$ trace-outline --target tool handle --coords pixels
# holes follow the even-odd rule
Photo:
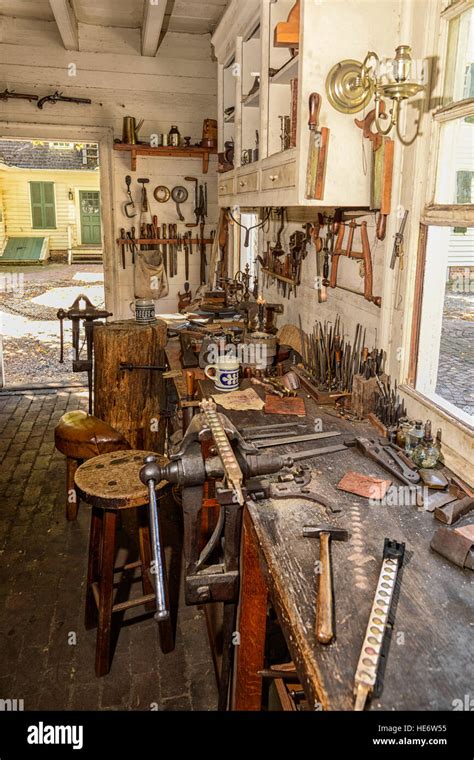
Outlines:
[[[385,214],[379,213],[376,229],[376,236],[378,240],[382,241],[385,239],[386,231],[386,227],[387,215]]]
[[[319,642],[323,644],[327,644],[331,642],[333,638],[333,609],[332,586],[332,577],[329,546],[330,534],[324,532],[320,534],[320,569],[318,589],[316,625],[316,636]]]
[[[169,612],[167,608],[166,591],[166,584],[164,570],[164,564],[160,536],[159,520],[157,502],[155,488],[155,480],[148,480],[149,502],[149,518],[151,538],[153,562],[153,567],[152,571],[155,581],[156,605],[157,609],[154,617],[159,622],[163,621],[169,618]]]
[[[319,116],[321,105],[321,97],[318,93],[314,92],[309,95],[309,116],[308,125],[311,130],[316,130],[319,124]]]

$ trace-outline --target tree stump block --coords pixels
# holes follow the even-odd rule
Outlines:
[[[93,334],[94,344],[94,414],[118,430],[127,440],[133,449],[144,449],[163,454],[166,425],[166,421],[159,413],[165,406],[165,383],[162,371],[150,369],[123,369],[120,364],[163,366],[165,360],[164,349],[167,339],[167,325],[158,319],[155,324],[143,325],[132,319],[103,325],[95,325]]]
[[[361,375],[354,375],[352,389],[351,404],[351,408],[358,419],[367,418],[369,414],[375,412],[375,399],[379,392],[376,377],[366,379]],[[381,375],[381,381],[387,380],[386,375]]]

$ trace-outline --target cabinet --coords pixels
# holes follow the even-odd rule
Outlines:
[[[347,206],[368,207],[370,202],[369,151],[353,121],[362,114],[343,114],[332,108],[327,99],[325,87],[327,74],[334,65],[345,59],[363,60],[369,49],[387,56],[399,43],[398,33],[400,8],[398,0],[384,0],[382,13],[380,0],[354,0],[347,4],[331,0],[300,0],[300,29],[298,49],[274,46],[275,25],[287,19],[296,0],[232,0],[212,39],[218,64],[218,104],[219,150],[224,150],[224,142],[232,140],[235,148],[234,169],[219,176],[218,193],[220,206],[305,206],[326,207]],[[321,94],[320,125],[330,129],[323,200],[310,200],[305,197],[306,172],[309,143],[308,102],[312,91]],[[285,124],[290,133],[285,140]]]

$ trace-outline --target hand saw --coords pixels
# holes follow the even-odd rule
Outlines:
[[[319,130],[319,116],[321,105],[321,97],[318,93],[312,92],[309,98],[309,119],[308,124],[310,131],[306,183],[306,198],[319,200],[323,200],[327,154],[329,138],[329,129],[324,127]]]

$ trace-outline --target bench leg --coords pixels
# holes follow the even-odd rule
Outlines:
[[[88,565],[86,592],[85,621],[85,627],[88,630],[97,626],[98,614],[97,606],[92,589],[92,584],[99,581],[100,577],[100,556],[103,518],[104,511],[92,506],[89,546]]]
[[[235,660],[235,689],[232,709],[236,711],[261,711],[262,689],[262,678],[258,673],[264,667],[264,657],[266,626],[266,616],[268,589],[260,567],[258,548],[252,534],[252,525],[247,510],[244,510],[242,538],[241,580],[240,587],[240,615],[238,627],[241,645],[236,647]]]
[[[137,516],[139,540],[139,546],[141,566],[142,582],[143,595],[155,594],[155,590],[148,573],[151,563],[151,552],[150,533],[148,521],[148,514],[147,507],[145,506],[137,509]],[[148,611],[154,611],[157,605],[153,601],[145,604],[145,609]]]
[[[73,521],[77,519],[79,499],[74,480],[75,474],[79,464],[78,460],[70,457],[66,457],[66,516],[68,521]]]
[[[101,562],[99,588],[99,607],[96,652],[95,672],[98,677],[105,675],[110,671],[110,649],[112,618],[114,571],[117,511],[105,510],[103,520],[101,542]]]

